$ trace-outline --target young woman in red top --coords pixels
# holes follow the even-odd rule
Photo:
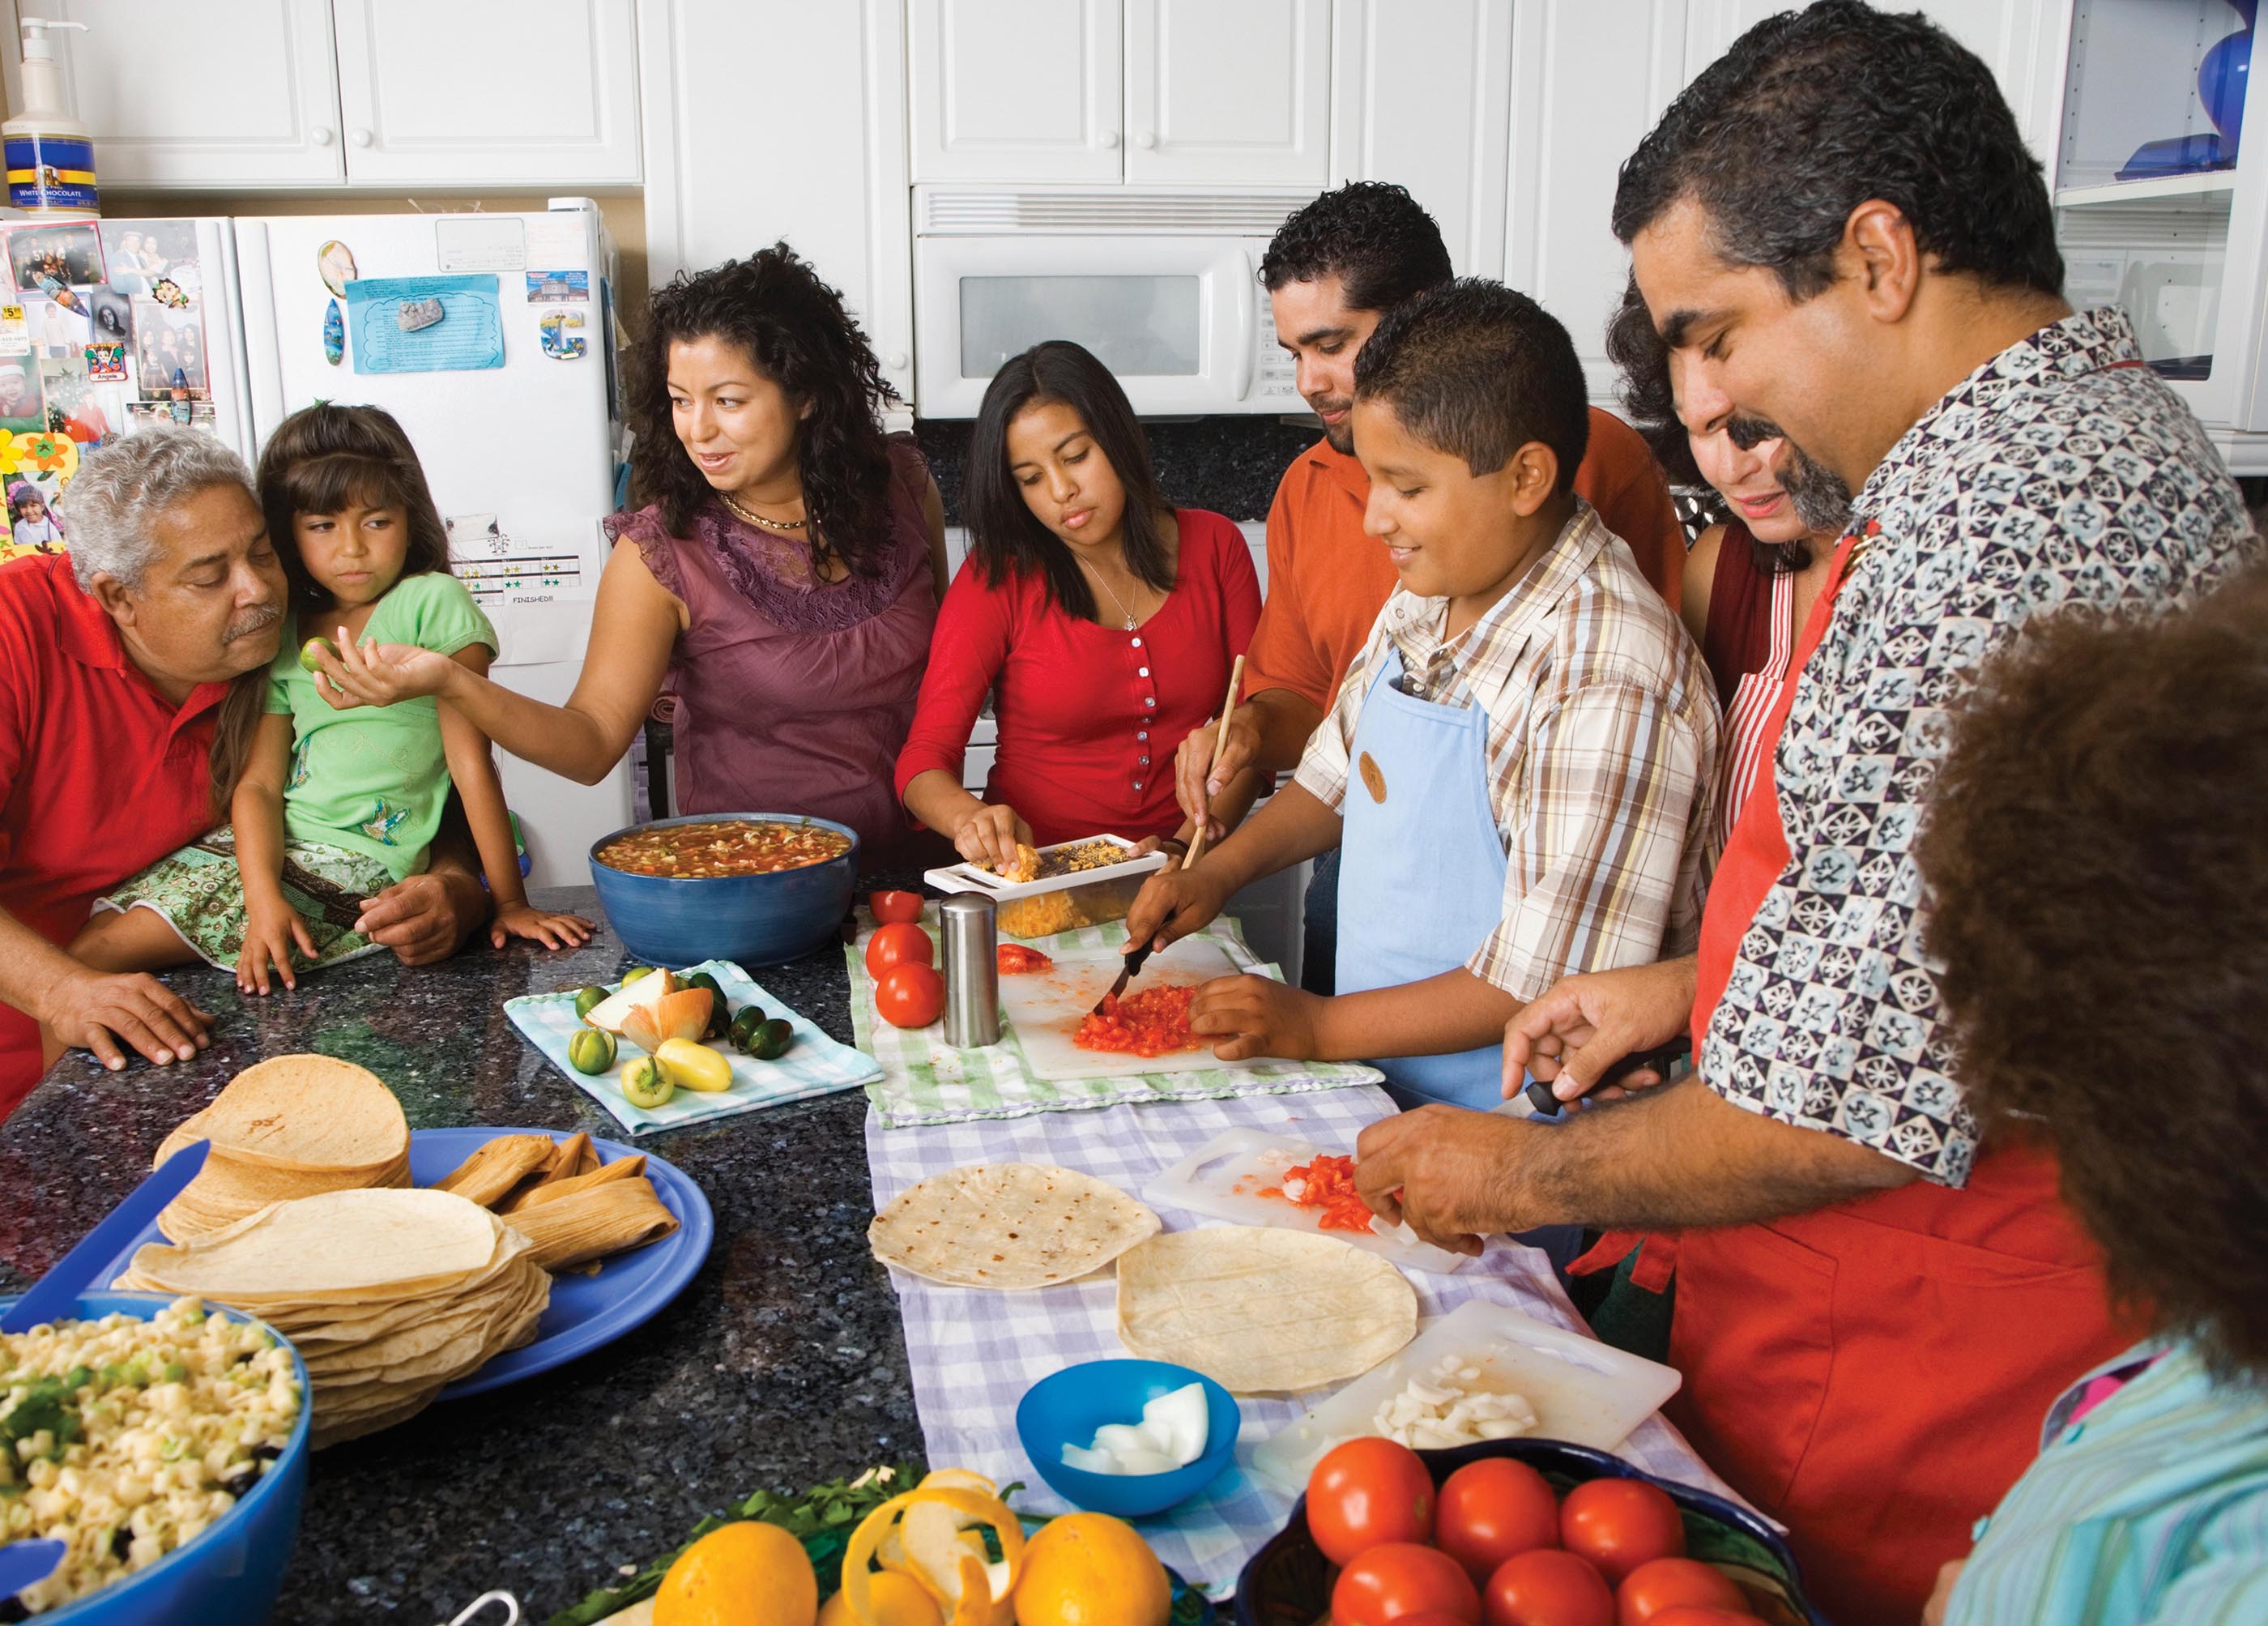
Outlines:
[[[1245,650],[1261,607],[1258,582],[1243,536],[1220,514],[1170,506],[1159,491],[1145,437],[1120,385],[1096,358],[1077,344],[1054,340],[1011,359],[990,381],[973,431],[964,502],[972,545],[942,604],[910,734],[897,762],[895,783],[907,810],[976,862],[1005,868],[1019,843],[1038,846],[1104,833],[1169,842],[1187,839],[1174,787],[1173,745],[1219,711],[1234,656]],[[998,754],[982,801],[962,788],[961,770],[970,730],[989,691],[995,695]]]

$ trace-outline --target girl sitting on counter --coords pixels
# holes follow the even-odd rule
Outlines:
[[[945,597],[910,734],[896,762],[895,786],[908,812],[949,838],[968,861],[1005,869],[1019,845],[1044,846],[1104,832],[1185,847],[1190,831],[1174,798],[1172,745],[1218,712],[1234,657],[1245,650],[1261,608],[1258,581],[1242,535],[1221,514],[1169,506],[1158,489],[1147,444],[1122,388],[1098,359],[1076,344],[1051,340],[1008,361],[990,381],[972,432],[965,499],[972,550]],[[988,691],[995,695],[998,750],[982,801],[961,787],[964,750]],[[1249,774],[1234,788],[1239,815],[1255,790]]]

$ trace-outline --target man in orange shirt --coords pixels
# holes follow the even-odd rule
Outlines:
[[[1261,263],[1279,344],[1297,359],[1297,388],[1322,420],[1325,438],[1294,462],[1281,480],[1267,521],[1267,596],[1248,653],[1243,702],[1231,713],[1222,761],[1211,773],[1217,727],[1210,721],[1181,742],[1175,764],[1178,800],[1191,818],[1212,818],[1211,839],[1225,833],[1211,803],[1248,765],[1268,775],[1294,768],[1398,580],[1385,549],[1362,529],[1370,483],[1353,454],[1351,420],[1356,357],[1383,314],[1454,277],[1450,257],[1435,220],[1399,185],[1359,181],[1322,196],[1285,220]],[[1591,408],[1588,446],[1572,485],[1630,549],[1644,575],[1675,606],[1687,544],[1661,471],[1638,432],[1612,414]],[[1334,987],[1338,853],[1317,859],[1307,895],[1302,986],[1327,996]],[[1231,823],[1241,807],[1222,806]]]

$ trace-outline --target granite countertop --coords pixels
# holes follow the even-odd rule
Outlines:
[[[715,1210],[716,1240],[706,1265],[678,1299],[642,1328],[563,1367],[468,1401],[440,1402],[401,1426],[315,1454],[303,1526],[276,1621],[445,1622],[486,1589],[510,1588],[534,1622],[683,1541],[697,1519],[758,1488],[791,1490],[922,1451],[895,1293],[865,1243],[871,1211],[860,1091],[852,1091],[640,1141],[697,1181]],[[13,1292],[42,1272],[138,1182],[161,1139],[241,1068],[267,1054],[316,1050],[365,1064],[396,1090],[412,1127],[539,1127],[622,1139],[619,1126],[521,1039],[500,1009],[507,997],[613,979],[629,958],[606,928],[578,952],[478,946],[438,966],[407,970],[384,954],[342,965],[267,1000],[239,996],[230,975],[204,968],[167,974],[170,984],[218,1018],[210,1048],[190,1064],[104,1073],[82,1052],[67,1057],[0,1129],[0,1289]],[[840,1041],[851,1041],[844,959],[836,945],[756,975],[765,987]],[[600,918],[592,889],[539,891],[538,902]]]

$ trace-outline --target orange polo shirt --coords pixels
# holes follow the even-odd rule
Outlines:
[[[1245,697],[1270,689],[1292,690],[1327,713],[1347,669],[1399,580],[1383,545],[1361,529],[1370,484],[1358,460],[1321,441],[1294,462],[1281,480],[1266,523],[1268,577],[1265,603],[1248,648]],[[1687,546],[1664,477],[1641,436],[1616,417],[1594,407],[1587,453],[1575,475],[1573,488],[1597,509],[1606,527],[1628,543],[1642,572],[1675,610]]]
[[[33,555],[0,566],[0,905],[50,942],[63,945],[88,921],[93,898],[212,827],[208,762],[217,708],[228,685],[201,684],[179,706],[166,699],[129,660],[110,616],[75,583],[67,557]],[[37,1027],[27,1015],[0,1003],[0,1119],[12,1110],[40,1077]]]

